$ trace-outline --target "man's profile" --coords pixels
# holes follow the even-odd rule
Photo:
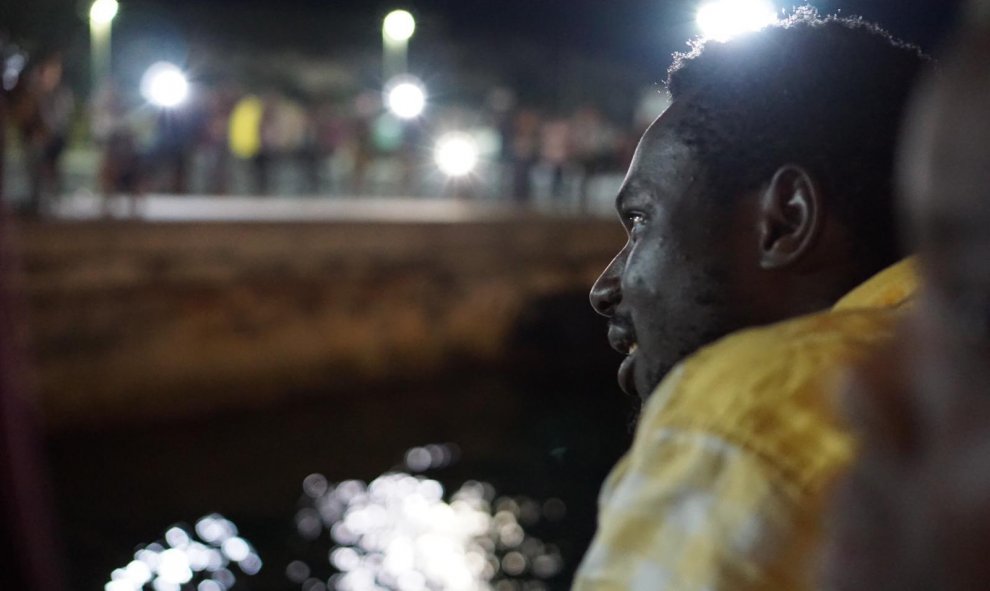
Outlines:
[[[676,59],[667,76],[672,103],[643,137],[615,203],[629,240],[592,288],[592,306],[609,319],[609,343],[626,356],[618,373],[622,388],[646,401],[632,449],[613,472],[602,491],[599,532],[578,573],[575,589],[792,589],[806,586],[807,561],[817,543],[822,500],[833,477],[851,458],[853,443],[836,421],[825,393],[830,372],[890,336],[895,310],[911,298],[915,284],[911,262],[902,262],[893,214],[892,172],[899,124],[913,83],[926,62],[918,50],[857,19],[821,18],[809,9],[799,9],[792,17],[762,31],[726,42],[701,42]]]
[[[610,318],[610,342],[621,352],[630,353],[619,383],[645,399],[674,364],[707,343],[736,330],[825,309],[854,287],[900,257],[892,214],[891,170],[898,127],[906,96],[922,60],[917,49],[901,44],[872,26],[855,20],[819,19],[806,10],[780,25],[734,42],[698,44],[691,53],[678,55],[667,80],[673,103],[644,135],[615,204],[630,241],[594,285],[591,296],[594,309]]]

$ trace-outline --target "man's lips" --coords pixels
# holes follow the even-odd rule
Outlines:
[[[628,394],[633,396],[637,395],[635,385],[633,368],[635,363],[638,344],[632,331],[620,324],[610,324],[608,334],[608,340],[613,349],[627,356],[619,366],[617,378],[621,389]]]
[[[638,347],[635,337],[629,329],[617,324],[610,324],[608,332],[608,340],[611,347],[615,350],[625,355],[631,355]]]

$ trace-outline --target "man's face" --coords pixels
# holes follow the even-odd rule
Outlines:
[[[742,256],[734,244],[740,239],[738,207],[707,194],[707,177],[693,148],[686,145],[671,129],[683,112],[676,102],[643,135],[615,204],[629,238],[626,244],[592,287],[591,304],[599,313],[609,318],[609,344],[627,356],[619,368],[619,384],[625,392],[646,399],[664,376],[678,361],[706,344],[744,325],[738,316],[731,286]]]

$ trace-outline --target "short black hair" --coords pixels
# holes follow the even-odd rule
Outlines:
[[[683,100],[687,112],[676,129],[682,141],[695,148],[714,192],[733,195],[760,188],[782,164],[802,165],[822,184],[845,222],[870,236],[871,245],[897,253],[894,207],[894,164],[900,124],[916,80],[930,60],[917,47],[897,40],[879,27],[855,17],[820,17],[814,9],[802,6],[789,17],[758,32],[727,41],[695,40],[689,52],[677,54],[668,72],[667,87],[673,101]]]

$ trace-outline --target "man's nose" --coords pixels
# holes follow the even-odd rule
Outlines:
[[[591,305],[596,312],[603,316],[610,317],[614,314],[615,308],[621,300],[620,278],[623,265],[621,252],[609,265],[593,285],[589,297]]]

